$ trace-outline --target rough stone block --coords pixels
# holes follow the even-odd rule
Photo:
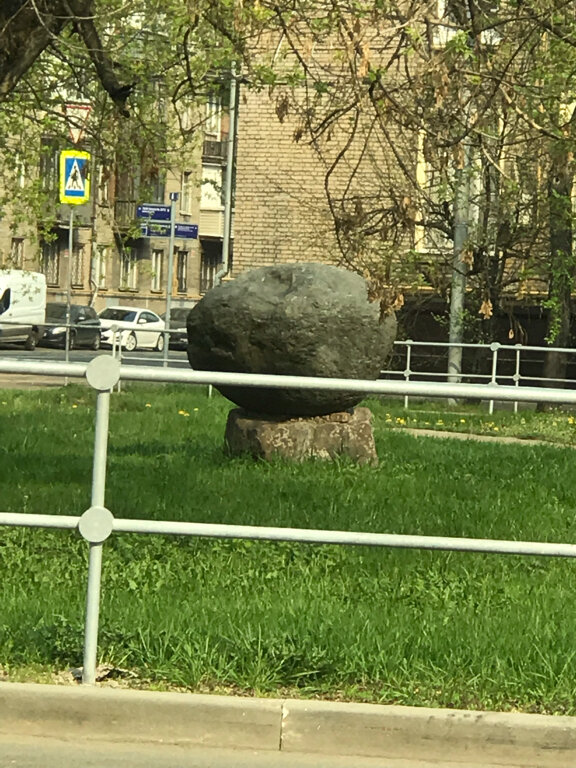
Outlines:
[[[231,455],[249,454],[256,458],[269,459],[276,457],[299,461],[314,457],[329,460],[343,455],[361,463],[377,464],[378,460],[376,452],[372,428],[372,414],[368,408],[358,407],[349,411],[332,413],[324,416],[302,417],[263,416],[251,414],[242,409],[234,409],[229,412],[225,434],[226,447]]]

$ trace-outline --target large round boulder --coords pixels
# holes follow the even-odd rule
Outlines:
[[[368,301],[367,284],[361,276],[334,266],[312,263],[299,263],[258,268],[240,274],[236,279],[214,288],[191,310],[187,321],[189,362],[193,369],[233,372],[366,379],[377,379],[384,362],[390,353],[396,332],[395,315],[381,316],[379,304]],[[293,416],[315,416],[350,409],[363,398],[358,393],[311,390],[218,386],[219,391],[226,397],[249,412]]]

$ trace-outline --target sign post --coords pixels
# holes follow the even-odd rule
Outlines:
[[[74,205],[81,205],[89,201],[90,195],[89,164],[90,156],[88,152],[76,150],[66,150],[61,152],[59,165],[60,171],[59,197],[61,203],[70,205],[68,251],[67,299],[66,324],[66,350],[65,357],[67,363],[69,359],[70,338],[71,294],[73,249]]]
[[[163,362],[163,366],[167,368],[170,336],[170,325],[173,275],[174,244],[175,234],[175,215],[176,203],[179,197],[178,192],[170,193],[171,206],[170,204],[170,233],[168,259],[166,296],[165,330],[164,339]]]

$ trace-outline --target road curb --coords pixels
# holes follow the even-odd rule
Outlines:
[[[576,765],[576,717],[500,713],[302,700],[243,698],[211,695],[0,682],[0,734],[56,738],[70,740],[173,744],[355,756],[471,763],[496,762],[501,765],[547,768],[568,768]]]

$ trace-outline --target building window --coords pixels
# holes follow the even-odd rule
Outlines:
[[[177,256],[177,293],[187,293],[187,282],[188,260],[188,251],[178,251]]]
[[[202,210],[223,210],[223,177],[221,165],[213,165],[203,164],[202,169],[201,196],[200,205]]]
[[[137,261],[135,252],[130,248],[125,248],[121,254],[120,263],[120,277],[119,286],[120,290],[137,290]]]
[[[203,241],[202,244],[200,283],[200,292],[204,293],[209,290],[214,286],[214,279],[216,274],[222,265],[222,248],[221,241]]]
[[[58,286],[60,279],[60,254],[58,240],[42,244],[42,271],[46,277],[46,281],[49,286]]]
[[[11,243],[9,262],[9,267],[23,269],[24,242],[24,238],[12,238]]]
[[[434,44],[439,47],[444,47],[459,34],[464,34],[468,35],[471,22],[471,17],[466,5],[452,0],[436,0],[435,7],[437,22],[434,29]],[[495,23],[500,7],[500,0],[477,0],[475,15],[482,18],[480,24],[486,28],[480,29],[480,40],[487,45],[495,45],[499,43],[501,38]]]
[[[25,161],[23,157],[20,153],[16,153],[14,163],[14,179],[18,187],[23,189],[26,185],[28,178],[27,170]]]
[[[185,172],[182,174],[180,203],[180,212],[189,215],[192,211],[193,176],[191,172]]]
[[[106,274],[108,251],[108,247],[102,246],[98,246],[94,258],[92,268],[92,281],[98,290],[106,290],[107,286],[106,281]]]
[[[74,246],[72,254],[71,274],[70,278],[72,287],[82,288],[84,280],[84,245],[79,246]]]
[[[98,166],[98,200],[100,204],[107,205],[110,199],[110,185],[111,173],[109,168],[104,166]]]
[[[164,252],[161,250],[152,250],[152,269],[151,290],[157,292],[163,291],[163,266]]]
[[[219,139],[221,132],[221,120],[222,106],[220,96],[215,93],[210,94],[206,103],[205,135],[208,137]]]
[[[59,152],[53,141],[47,140],[43,140],[42,144],[40,160],[40,178],[43,191],[50,192],[56,192],[59,187]]]
[[[425,254],[442,254],[451,253],[453,247],[452,228],[449,216],[449,204],[453,182],[453,172],[444,166],[442,159],[428,143],[424,132],[420,131],[418,135],[416,174],[416,180],[420,191],[417,218],[419,222],[414,229],[414,246],[416,251]]]

